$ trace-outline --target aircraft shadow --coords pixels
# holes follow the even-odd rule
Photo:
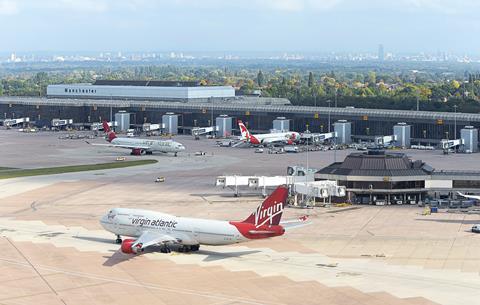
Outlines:
[[[102,264],[103,266],[112,267],[116,265],[129,260],[136,257],[136,255],[126,254],[122,253],[120,249],[116,251],[109,257],[105,256],[103,257],[108,259]]]
[[[230,258],[243,257],[241,256],[262,252],[259,250],[241,251],[235,252],[231,252],[225,253],[202,250],[199,250],[198,253],[201,254],[207,255],[208,256],[203,259],[204,262],[208,262],[221,260]]]
[[[196,252],[190,252],[190,254],[195,255],[196,253],[200,254],[207,255],[203,260],[205,262],[209,262],[238,257],[255,253],[262,252],[259,250],[241,251],[224,253],[202,250]],[[104,256],[107,260],[101,265],[111,267],[137,257],[142,254],[137,255],[127,254],[122,253],[120,249],[113,253],[110,257]],[[151,246],[146,249],[144,253],[151,253],[160,252],[161,246]],[[177,252],[177,247],[171,247],[172,251]]]
[[[114,244],[114,240],[112,239],[102,238],[92,237],[74,236],[73,237],[73,238],[78,239],[90,241],[99,242],[103,243]]]

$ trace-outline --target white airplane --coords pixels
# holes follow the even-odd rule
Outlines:
[[[267,144],[282,143],[290,145],[300,140],[300,134],[297,132],[268,133],[252,135],[245,126],[242,121],[237,121],[242,135],[242,140],[243,140],[255,145]]]
[[[131,155],[139,155],[152,154],[153,152],[172,153],[177,156],[178,152],[184,151],[186,147],[182,144],[171,140],[151,140],[145,139],[131,138],[117,137],[115,133],[110,128],[107,122],[104,120],[103,125],[104,130],[107,134],[107,140],[111,144],[97,144],[86,142],[89,144],[97,146],[119,147],[120,148],[131,149]]]
[[[251,240],[267,238],[284,235],[286,229],[307,225],[307,215],[295,220],[281,222],[281,217],[287,200],[288,190],[285,186],[279,186],[245,221],[224,221],[183,217],[179,217],[163,213],[138,209],[114,208],[101,218],[100,223],[107,231],[114,233],[117,237],[116,243],[121,243],[121,252],[128,254],[135,254],[143,252],[148,247],[154,245],[161,245],[161,253],[170,253],[169,245],[178,244],[180,252],[195,251],[199,250],[200,245],[226,245],[244,242]],[[122,241],[121,236],[133,237],[133,239],[126,239]]]
[[[461,196],[467,198],[478,200],[480,201],[480,195],[467,195],[460,192],[456,192]]]

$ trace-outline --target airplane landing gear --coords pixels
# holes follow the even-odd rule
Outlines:
[[[176,153],[175,151],[174,156],[177,157],[178,155],[177,151]]]
[[[185,245],[183,245],[179,247],[178,250],[180,252],[184,252],[186,253],[191,251],[191,246]]]
[[[199,251],[200,245],[198,244],[196,245],[194,245],[190,246],[191,251]]]
[[[160,249],[161,253],[170,253],[171,251],[171,249],[166,245],[164,245],[161,249],[161,251]]]
[[[117,237],[115,241],[116,244],[121,244],[122,243],[122,239],[121,239],[120,235],[117,235]]]

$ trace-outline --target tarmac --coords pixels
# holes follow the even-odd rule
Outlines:
[[[60,133],[46,132],[25,134],[12,130],[0,130],[0,167],[31,168],[114,161],[119,156],[124,156],[129,160],[158,158],[157,164],[119,169],[0,180],[0,304],[126,304],[139,303],[162,304],[435,304],[480,304],[480,236],[469,232],[471,225],[480,222],[478,215],[442,213],[422,216],[423,209],[415,206],[358,206],[354,209],[335,208],[287,209],[284,214],[284,220],[309,214],[313,225],[297,229],[277,238],[230,246],[214,247],[202,246],[198,253],[179,253],[161,254],[155,246],[142,255],[132,256],[120,253],[112,235],[101,228],[98,219],[112,207],[144,208],[184,216],[226,220],[244,219],[263,200],[258,196],[233,197],[232,190],[214,187],[215,176],[227,174],[258,175],[284,175],[288,165],[306,165],[307,153],[275,155],[253,153],[253,149],[216,147],[214,140],[194,140],[186,135],[173,138],[186,145],[187,151],[176,157],[170,155],[130,156],[129,151],[88,145],[84,140],[58,140]],[[412,159],[421,159],[438,169],[480,169],[476,155],[443,155],[441,151],[409,151]],[[343,158],[352,151],[319,151],[308,153],[310,167],[320,168]],[[165,183],[153,183],[158,175],[167,178]],[[206,151],[206,156],[194,156],[197,151]],[[102,144],[102,138],[88,140]]]

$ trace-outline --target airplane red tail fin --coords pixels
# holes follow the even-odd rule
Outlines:
[[[103,126],[104,132],[106,133],[110,133],[111,131],[110,127],[109,126],[107,121],[105,119],[102,124]]]
[[[102,124],[103,124],[104,132],[107,133],[107,141],[110,142],[114,139],[116,138],[116,134],[110,128],[107,121],[104,120]]]
[[[114,139],[116,138],[116,136],[115,132],[111,131],[108,133],[108,136],[107,141],[110,142]]]
[[[241,132],[242,138],[248,140],[250,140],[250,134],[248,130],[244,124],[240,119],[238,122],[239,128]]]
[[[279,186],[270,196],[266,198],[263,202],[248,218],[243,221],[245,223],[249,223],[254,224],[258,227],[264,225],[279,225],[282,215],[284,209],[287,201],[288,193],[288,188],[285,186]]]

